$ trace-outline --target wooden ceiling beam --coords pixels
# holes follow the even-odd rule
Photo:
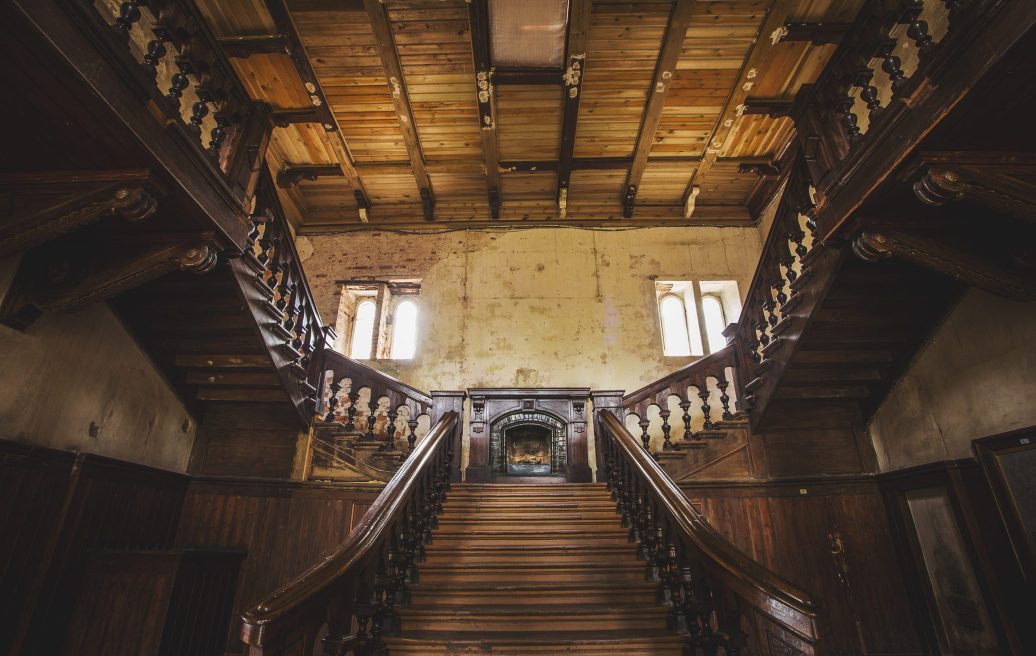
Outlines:
[[[852,23],[822,22],[786,22],[776,35],[778,42],[808,42],[815,45],[839,44],[851,27]]]
[[[413,173],[420,193],[424,218],[429,221],[434,220],[434,210],[435,200],[431,182],[427,171],[413,112],[387,12],[383,4],[378,0],[364,0],[364,5],[370,20],[385,73],[393,107],[397,115]]]
[[[794,8],[795,0],[774,0],[761,23],[754,42],[720,114],[707,139],[702,159],[689,180],[682,197],[686,213],[693,212],[698,182],[704,180],[715,164],[727,140],[731,135],[734,124],[745,102],[754,88],[766,64],[771,58],[771,54],[779,45],[778,37]]]
[[[469,28],[471,38],[473,62],[475,74],[475,90],[479,117],[484,169],[486,178],[487,196],[492,220],[498,220],[500,215],[501,199],[500,193],[501,185],[499,166],[499,147],[495,119],[495,104],[494,75],[490,55],[490,42],[487,0],[470,0],[468,6]]]
[[[278,186],[284,189],[290,189],[295,187],[303,180],[307,180],[314,181],[321,177],[326,177],[330,176],[335,177],[342,175],[340,167],[333,165],[315,165],[287,166],[280,171],[277,175],[276,180]]]
[[[561,85],[564,81],[564,70],[557,68],[502,67],[495,67],[493,71],[493,83],[500,85],[535,85],[539,84],[548,85]]]
[[[322,123],[321,117],[319,112],[312,108],[277,110],[272,112],[271,116],[274,126],[283,128],[293,124],[308,123]]]
[[[371,204],[362,180],[356,170],[355,164],[337,120],[330,107],[311,64],[293,20],[285,4],[285,0],[265,0],[265,5],[279,33],[287,39],[288,52],[303,85],[310,97],[314,110],[317,114],[327,134],[328,144],[334,152],[343,176],[352,188],[360,213],[361,220],[365,220]]]
[[[256,54],[290,54],[288,37],[282,34],[269,34],[264,35],[229,36],[218,38],[218,42],[227,56],[234,58],[246,58]]]
[[[775,119],[790,116],[793,105],[793,101],[776,99],[760,98],[747,98],[742,105],[740,111],[740,115],[765,115]]]
[[[557,179],[557,199],[559,210],[559,218],[564,218],[567,210],[568,192],[572,168],[582,84],[585,76],[586,55],[592,3],[588,0],[571,0],[567,36],[563,93],[563,113],[559,161]]]
[[[677,63],[680,57],[685,36],[692,16],[695,0],[677,0],[671,11],[651,84],[647,103],[643,112],[632,162],[623,188],[622,199],[624,215],[627,219],[633,216],[635,198],[642,177],[647,165],[649,155],[661,118],[666,98],[671,86]]]

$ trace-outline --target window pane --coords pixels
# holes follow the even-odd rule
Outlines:
[[[706,331],[710,352],[715,352],[725,347],[726,343],[726,339],[722,333],[726,326],[725,318],[721,301],[715,296],[711,295],[705,295],[702,299],[702,306]]]
[[[412,359],[416,351],[417,325],[418,312],[416,304],[406,299],[397,305],[393,322],[393,328],[391,354],[392,359]]]
[[[357,305],[350,351],[350,357],[357,359],[370,359],[373,337],[376,305],[374,301],[364,300]]]
[[[660,304],[660,310],[663,338],[664,354],[668,356],[690,356],[690,348],[685,309],[683,304],[676,296],[666,296]]]

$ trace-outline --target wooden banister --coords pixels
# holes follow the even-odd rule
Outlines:
[[[632,538],[639,544],[638,551],[659,584],[659,594],[670,602],[670,628],[688,631],[688,649],[704,648],[704,653],[715,653],[716,647],[724,647],[728,652],[748,646],[750,653],[773,653],[769,645],[787,645],[791,653],[814,654],[818,639],[817,624],[818,603],[811,595],[750,558],[711,528],[669,476],[637,442],[612,412],[603,409],[596,413],[597,430],[610,489]]]
[[[271,656],[289,653],[308,655],[313,653],[317,636],[326,623],[328,630],[323,643],[341,647],[343,651],[330,650],[326,653],[344,653],[345,647],[359,653],[375,653],[382,647],[381,634],[394,626],[394,602],[413,575],[413,569],[433,528],[450,486],[450,472],[454,450],[460,448],[460,423],[458,413],[450,411],[444,414],[393,477],[340,548],[327,558],[245,611],[242,616],[241,640],[248,645],[250,656]],[[359,629],[352,633],[354,618]]]

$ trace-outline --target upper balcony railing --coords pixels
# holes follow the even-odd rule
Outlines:
[[[860,204],[882,182],[995,61],[996,53],[1002,53],[1033,23],[1031,0],[872,0],[867,3],[815,85],[805,85],[798,94],[792,114],[815,189],[817,235],[824,239],[834,234]]]
[[[247,231],[246,220],[272,129],[270,109],[266,104],[252,100],[191,0],[53,0],[46,2],[15,0],[16,7],[54,44],[87,85],[92,86],[132,134],[143,143],[182,191],[196,202],[238,250],[242,249]]]

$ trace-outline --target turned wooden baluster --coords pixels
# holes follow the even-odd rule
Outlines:
[[[660,411],[660,416],[662,420],[662,429],[664,441],[663,440],[662,450],[667,451],[674,450],[676,447],[671,441],[670,435],[671,429],[668,419],[671,414],[671,412],[668,407],[668,398],[663,398],[659,401]]]
[[[663,579],[668,589],[668,599],[670,610],[667,622],[669,630],[673,632],[683,632],[687,631],[686,615],[686,600],[684,592],[684,583],[679,560],[679,556],[676,546],[670,538],[665,547],[666,564]]]
[[[328,411],[324,419],[325,422],[331,422],[335,421],[335,410],[338,404],[338,394],[341,389],[340,383],[334,379],[332,373],[332,381],[329,386],[330,394],[328,400]]]
[[[792,284],[798,275],[794,269],[795,257],[793,250],[794,243],[793,234],[789,232],[785,239],[780,242],[780,255],[778,261],[779,266],[784,267],[783,278],[781,282],[781,293],[784,293],[785,286],[794,295]]]
[[[773,329],[779,321],[778,307],[774,299],[773,286],[771,282],[770,288],[764,290],[764,297],[763,304],[764,310],[768,313],[767,320],[768,325],[767,330],[768,337],[772,342],[775,337],[773,333]]]
[[[737,607],[737,602],[732,596],[728,596],[721,610],[717,610],[717,623],[722,636],[719,640],[726,656],[738,656],[748,646],[747,635],[741,627],[741,613]]]
[[[169,88],[166,95],[178,108],[181,104],[181,100],[183,93],[190,85],[190,79],[188,75],[192,70],[190,62],[186,58],[180,57],[176,57],[175,61],[178,70],[171,78]]]
[[[730,397],[727,393],[729,382],[723,377],[717,377],[717,387],[720,391],[720,400],[722,408],[722,414],[721,416],[724,421],[728,421],[733,420],[734,416],[730,411],[729,406]]]
[[[375,427],[377,419],[376,415],[379,405],[378,396],[372,387],[370,399],[367,405],[369,410],[369,413],[367,417],[367,430],[363,440],[370,442],[376,441],[375,434]]]
[[[350,431],[357,431],[355,421],[357,414],[357,405],[359,398],[359,391],[358,386],[355,380],[351,380],[348,396],[350,403],[347,413],[347,418],[346,429]]]
[[[382,631],[390,633],[398,629],[398,620],[395,609],[399,587],[399,550],[394,538],[389,538],[381,576],[384,590],[381,616],[382,620]]]
[[[390,404],[386,417],[387,415],[388,422],[386,428],[386,438],[384,443],[379,450],[384,451],[389,451],[393,450],[395,445],[394,440],[394,436],[397,429],[395,423],[398,416],[398,412],[394,408],[390,400]]]
[[[701,401],[701,409],[704,417],[703,426],[704,431],[713,431],[713,424],[710,418],[711,409],[708,403],[710,395],[708,388],[708,381],[706,377],[701,384],[697,386],[699,391],[698,396]]]
[[[139,21],[141,17],[140,5],[147,2],[133,1],[121,2],[119,16],[115,20],[115,24],[123,33],[128,34],[135,23]]]
[[[872,84],[874,72],[867,69],[860,73],[859,77],[854,82],[854,86],[861,89],[860,97],[865,103],[868,110],[869,120],[872,125],[878,118],[882,109],[877,87]],[[883,45],[879,56],[883,56],[887,46]]]
[[[689,412],[692,403],[684,396],[679,406],[683,412],[682,416],[682,420],[684,424],[683,440],[692,440],[691,424],[692,418]]]
[[[643,520],[644,522],[643,510],[644,500],[641,492],[630,478],[629,471],[625,472],[626,478],[626,484],[630,492],[630,516],[631,524],[629,528],[628,537],[629,542],[638,545],[637,550],[637,557],[642,560],[645,558],[643,540]]]
[[[641,418],[637,425],[642,429],[641,439],[644,450],[650,452],[650,435],[648,430],[650,426],[650,422],[647,416],[647,407],[643,407],[641,411]]]
[[[409,456],[414,450],[416,442],[416,434],[415,432],[419,422],[417,417],[416,408],[412,407],[407,423],[409,430],[407,437],[408,449],[404,457]]]
[[[147,51],[143,58],[142,66],[149,76],[153,79],[157,78],[157,66],[168,52],[165,44],[166,40],[161,34],[160,30],[155,29],[156,38],[149,41],[147,45]]]

